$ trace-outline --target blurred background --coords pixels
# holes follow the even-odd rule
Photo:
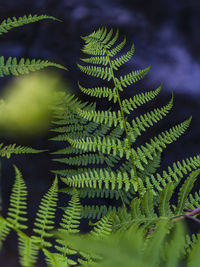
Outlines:
[[[78,91],[77,80],[83,85],[97,85],[97,80],[89,79],[80,72],[76,64],[83,55],[80,50],[84,44],[80,37],[88,34],[102,26],[119,28],[121,35],[127,35],[127,45],[124,51],[126,52],[134,41],[135,47],[135,54],[126,66],[126,72],[136,69],[141,69],[151,65],[150,73],[141,81],[132,87],[128,87],[125,93],[126,97],[130,97],[143,90],[156,89],[162,82],[163,88],[160,96],[147,107],[143,111],[154,106],[160,107],[168,102],[173,91],[175,95],[174,107],[170,115],[156,127],[145,136],[147,137],[156,131],[167,128],[186,119],[191,115],[193,116],[191,127],[177,142],[169,146],[163,158],[163,168],[174,161],[198,154],[200,150],[200,129],[199,125],[200,103],[200,2],[196,0],[155,0],[149,1],[139,0],[30,0],[0,0],[0,20],[10,17],[32,14],[45,14],[54,16],[62,20],[62,23],[50,20],[46,20],[14,29],[0,37],[0,56],[23,58],[47,59],[63,65],[70,71],[53,70],[65,81],[67,87],[84,101],[89,99]],[[47,190],[51,183],[53,176],[50,172],[51,158],[47,152],[39,155],[13,156],[10,160],[2,159],[2,179],[3,197],[5,201],[4,208],[6,208],[14,173],[12,169],[12,163],[16,164],[22,172],[28,186],[32,188],[29,197],[29,203],[35,217],[34,209],[38,204],[41,197]],[[36,138],[21,138],[13,136],[2,136],[2,141],[9,143],[16,142],[23,145],[29,145],[35,148],[54,151],[58,146],[47,139],[53,134],[46,132]],[[10,242],[0,255],[2,266],[18,266],[15,260],[15,242]],[[13,77],[0,78],[0,94]]]

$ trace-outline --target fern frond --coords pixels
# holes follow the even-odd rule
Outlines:
[[[165,147],[169,144],[177,140],[186,130],[188,128],[191,121],[191,116],[189,119],[171,128],[168,131],[162,132],[157,136],[152,139],[151,138],[149,143],[145,143],[145,146],[141,145],[143,146],[138,147],[136,151],[132,148],[133,154],[134,155],[136,155],[136,159],[137,159],[135,163],[138,168],[142,170],[144,170],[144,164],[148,164],[147,158],[151,160],[153,160],[153,156],[158,152],[162,152]]]
[[[173,163],[173,167],[168,167],[168,171],[164,170],[162,174],[157,173],[154,175],[149,176],[151,177],[146,177],[145,181],[147,189],[157,189],[158,191],[162,191],[164,186],[168,183],[172,183],[176,182],[175,184],[179,182],[180,178],[181,178],[186,174],[187,174],[193,170],[195,170],[200,167],[200,156],[198,155],[194,157],[187,158],[181,162],[177,161],[176,163]]]
[[[45,260],[47,264],[47,266],[52,267],[68,267],[68,266],[76,264],[76,262],[66,257],[63,257],[63,255],[58,253],[53,253],[46,249],[43,249],[43,252],[45,256]]]
[[[35,226],[33,230],[33,231],[37,234],[32,237],[34,241],[34,243],[38,243],[45,247],[49,247],[52,244],[44,239],[51,237],[52,235],[53,234],[47,232],[51,230],[54,228],[54,221],[56,208],[58,191],[58,181],[56,177],[52,185],[48,191],[44,196],[41,201],[39,206],[39,210],[38,210],[34,225]]]
[[[21,173],[16,166],[14,166],[15,172],[15,182],[13,186],[11,195],[10,196],[10,205],[8,211],[7,220],[14,226],[19,229],[25,229],[28,227],[23,223],[27,221],[27,219],[25,216],[27,213],[27,190]]]
[[[184,208],[185,208],[185,204],[187,200],[188,195],[192,189],[197,177],[200,173],[200,168],[191,173],[187,178],[184,183],[181,187],[178,196],[178,202],[177,207],[175,213],[177,215],[182,213]]]
[[[113,57],[121,51],[126,43],[126,37],[124,37],[122,42],[121,42],[113,48],[107,51],[107,54],[110,56],[108,57]],[[116,62],[118,62],[117,60],[115,63],[115,60],[111,62],[113,68],[114,65],[114,69],[117,64]],[[105,48],[107,49],[110,48],[110,45],[105,44]],[[121,60],[118,61],[121,62],[122,62],[122,58]]]
[[[53,62],[49,62],[48,60],[32,59],[33,60],[21,58],[18,62],[16,57],[12,58],[13,57],[10,57],[5,61],[3,56],[1,56],[0,59],[0,77],[4,77],[4,75],[11,75],[11,74],[16,76],[22,74],[27,74],[31,72],[37,71],[49,66],[56,67],[62,69],[67,70],[65,67],[59,64],[57,64]]]
[[[99,87],[93,88],[89,89],[91,88],[86,88],[80,85],[80,83],[78,83],[78,86],[81,91],[86,94],[92,96],[100,98],[105,97],[107,97],[110,102],[113,98],[114,103],[118,102],[117,101],[117,96],[116,91],[117,90],[106,87]]]
[[[113,69],[118,70],[119,68],[120,67],[130,60],[131,57],[133,56],[135,48],[134,47],[134,43],[131,48],[126,54],[119,57],[111,61],[111,66],[112,64]],[[109,51],[109,54],[112,55],[113,55],[113,50]]]
[[[66,138],[69,143],[76,148],[82,149],[88,151],[96,152],[97,151],[108,154],[112,153],[114,156],[118,154],[121,158],[125,155],[128,160],[130,156],[130,150],[127,149],[127,140],[126,138],[123,145],[123,142],[121,140],[117,139],[111,139],[106,137],[100,138],[102,137],[85,137],[87,138],[83,139],[74,140],[70,138]]]
[[[104,80],[110,81],[112,77],[111,68],[109,67],[104,67],[88,66],[83,66],[79,64],[77,64],[77,65],[81,71],[90,76],[91,76],[103,79]]]
[[[71,200],[70,200],[63,216],[62,221],[60,224],[60,228],[58,228],[62,231],[66,231],[70,234],[73,234],[79,232],[78,228],[80,223],[82,206],[81,205],[77,191],[74,189]]]
[[[169,184],[166,184],[163,190],[160,195],[159,200],[159,215],[165,217],[167,217],[172,216],[172,212],[170,208],[170,200],[174,191],[174,185],[171,183],[167,183]]]
[[[1,249],[3,241],[5,241],[5,240],[9,234],[10,232],[10,225],[0,214],[0,249]]]
[[[151,191],[147,191],[144,195],[142,201],[141,201],[143,213],[146,216],[144,217],[152,218],[156,218],[157,216],[154,211],[153,194]]]
[[[194,209],[198,208],[200,205],[200,191],[197,192],[193,193],[195,194],[189,194],[189,196],[185,205],[186,205],[187,208]]]
[[[60,228],[57,230],[63,234],[74,234],[79,232],[79,230],[78,228],[80,223],[82,206],[81,206],[77,191],[75,190],[73,190],[72,198],[71,199],[69,203],[67,208],[66,208],[60,224]],[[59,239],[56,240],[56,242],[61,246],[56,245],[55,247],[65,258],[67,254],[76,254],[77,252],[64,245],[64,244],[63,240]]]
[[[117,173],[103,169],[94,169],[90,170],[89,168],[88,172],[81,173],[67,178],[61,177],[61,180],[65,183],[71,187],[76,187],[81,188],[85,187],[92,188],[100,188],[104,187],[107,189],[113,189],[111,190],[117,189],[121,189],[123,185],[124,186],[126,191],[128,191],[132,184],[134,186],[135,181],[130,179],[128,173],[124,172],[125,173],[117,172]]]
[[[20,146],[16,146],[16,144],[12,144],[5,146],[4,145],[2,142],[0,145],[0,155],[1,157],[5,157],[10,158],[10,157],[12,154],[16,154],[33,153],[40,153],[45,151],[47,150],[40,150],[34,149],[30,147]]]
[[[114,111],[105,110],[107,111],[87,111],[79,109],[77,109],[78,114],[85,119],[90,121],[91,120],[97,123],[103,123],[107,124],[111,127],[113,124],[116,128],[117,124],[120,124],[120,127],[123,128],[123,124],[122,115],[120,111],[117,112],[117,113]]]
[[[125,113],[130,114],[130,111],[132,111],[142,105],[148,102],[153,99],[160,93],[162,86],[159,86],[158,88],[153,91],[149,91],[144,93],[138,94],[136,95],[132,98],[122,100],[122,107]]]
[[[113,217],[113,213],[112,212],[102,218],[101,219],[96,225],[92,231],[90,231],[89,235],[96,240],[103,239],[111,234],[112,228]]]
[[[17,17],[9,18],[8,18],[4,20],[0,23],[0,35],[1,35],[8,32],[10,30],[16,27],[18,27],[22,26],[26,24],[32,23],[45,19],[50,19],[60,21],[60,20],[52,16],[44,15],[33,15],[29,14],[28,16],[26,15],[22,16],[24,17],[15,18]]]
[[[126,89],[127,86],[132,84],[144,78],[144,77],[148,72],[150,68],[150,66],[142,70],[140,70],[134,71],[130,73],[125,75],[126,76],[120,76],[120,78],[115,78],[115,79],[117,83],[117,89],[120,89],[118,90],[123,91],[123,87],[125,87]]]
[[[148,175],[148,177],[154,174],[160,166],[161,160],[161,153],[158,152],[154,157],[153,160],[148,160],[148,162],[146,166],[145,164],[145,168],[142,172],[142,170],[138,171],[138,176],[143,180],[145,180]],[[132,168],[131,164],[130,166],[130,170]]]
[[[19,257],[20,255],[19,261],[22,267],[23,266],[27,267],[30,266],[34,266],[35,262],[37,261],[39,248],[36,246],[34,244],[33,239],[28,236],[20,234],[18,234],[19,246],[18,244],[19,253]]]
[[[94,55],[104,55],[105,53],[105,48],[108,49],[110,49],[116,42],[119,36],[119,31],[117,30],[113,38],[112,35],[113,31],[112,28],[108,34],[107,35],[107,30],[106,28],[102,28],[97,31],[95,31],[91,34],[82,38],[85,42],[86,43],[81,51],[87,54]],[[123,43],[120,45],[117,46],[119,47],[115,50],[119,50],[121,46],[122,49]],[[113,56],[115,52],[116,51],[113,51]]]
[[[154,123],[156,123],[165,117],[169,112],[173,106],[173,95],[172,97],[168,104],[160,108],[156,108],[153,110],[132,120],[131,124],[133,125],[131,126],[129,126],[128,129],[130,133],[131,134],[133,135],[132,138],[134,141],[139,134],[140,136],[142,131],[146,131],[146,128],[152,127]],[[127,125],[128,127],[128,124]]]

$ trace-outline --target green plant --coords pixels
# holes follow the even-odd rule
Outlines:
[[[37,262],[39,250],[43,251],[48,266],[67,266],[71,265],[86,266],[153,266],[198,266],[199,234],[188,236],[187,231],[181,223],[186,217],[198,221],[200,196],[198,192],[192,195],[191,191],[200,173],[200,156],[192,157],[176,163],[161,173],[157,172],[161,162],[161,154],[167,145],[175,141],[183,134],[190,124],[191,118],[162,132],[142,145],[137,146],[136,139],[151,126],[166,116],[173,106],[173,96],[167,105],[153,110],[141,116],[132,118],[132,111],[156,97],[162,88],[160,87],[153,91],[138,94],[129,99],[123,99],[121,94],[126,87],[143,78],[149,72],[149,67],[143,70],[135,71],[123,76],[116,76],[120,66],[124,65],[131,57],[134,51],[134,46],[124,55],[119,55],[127,40],[118,43],[119,31],[114,34],[112,29],[108,32],[106,28],[102,28],[83,38],[85,44],[82,51],[91,57],[82,59],[85,65],[78,64],[80,70],[89,75],[108,81],[109,87],[103,87],[85,88],[78,82],[80,90],[90,96],[107,99],[116,105],[114,110],[97,110],[96,103],[84,103],[73,96],[61,93],[53,107],[55,127],[51,130],[58,134],[51,140],[66,142],[66,147],[50,154],[57,155],[63,155],[52,160],[66,164],[68,168],[57,170],[52,170],[56,177],[51,187],[40,202],[33,229],[34,234],[30,236],[24,233],[26,217],[27,192],[24,180],[18,168],[14,165],[16,176],[10,199],[10,205],[6,218],[0,215],[0,239],[3,243],[12,228],[18,234],[20,262],[21,266],[33,266]],[[59,221],[56,216],[58,195],[58,191],[73,195],[67,207],[63,207],[63,215],[56,230],[55,222]],[[88,224],[94,228],[86,234],[79,234],[81,218],[96,219]],[[67,188],[58,189],[58,178],[66,184]],[[110,205],[99,205],[99,198],[109,201]],[[92,206],[90,198],[94,198],[98,202]],[[87,200],[89,205],[83,205],[81,199]]]

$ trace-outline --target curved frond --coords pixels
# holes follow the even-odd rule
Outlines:
[[[62,69],[67,70],[65,67],[59,64],[57,64],[53,62],[49,62],[48,60],[32,59],[33,60],[21,58],[18,63],[18,61],[16,57],[13,57],[15,58],[10,57],[5,61],[3,56],[1,56],[0,59],[0,77],[4,77],[6,75],[12,75],[16,76],[24,74],[27,74],[31,72],[37,71],[49,66],[56,67]]]
[[[23,26],[23,25],[32,23],[45,19],[50,19],[60,21],[60,20],[52,16],[44,15],[33,15],[29,14],[28,16],[26,15],[22,16],[24,17],[15,18],[17,17],[9,18],[8,18],[4,20],[0,23],[0,35],[1,35],[8,32],[10,30],[17,27]]]

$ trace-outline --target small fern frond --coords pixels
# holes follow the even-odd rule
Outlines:
[[[1,157],[5,157],[10,158],[11,155],[13,154],[17,154],[34,153],[39,153],[47,151],[45,150],[40,150],[34,149],[30,147],[20,146],[16,146],[16,144],[12,144],[4,146],[4,145],[2,142],[0,145],[0,155]]]
[[[185,208],[185,203],[187,202],[187,198],[189,194],[193,187],[194,183],[195,182],[197,177],[200,173],[200,168],[191,173],[187,178],[184,183],[181,187],[178,196],[178,202],[177,207],[175,213],[177,215],[181,214],[182,213],[184,208]]]
[[[72,234],[79,232],[78,228],[80,223],[82,206],[81,205],[77,191],[74,189],[71,200],[70,200],[63,216],[62,221],[60,224],[60,226],[59,230],[63,231],[67,231],[67,233]]]
[[[50,66],[55,67],[62,69],[67,70],[65,67],[59,64],[57,64],[53,62],[49,62],[48,60],[32,59],[33,60],[21,58],[18,62],[16,57],[12,58],[13,57],[10,57],[5,61],[3,56],[1,56],[0,59],[0,77],[4,77],[4,75],[12,75],[16,76],[24,74],[27,74],[31,72],[37,71]]]
[[[146,93],[137,94],[134,96],[132,97],[134,98],[126,99],[122,100],[122,107],[125,113],[130,114],[130,111],[132,111],[142,105],[148,102],[153,99],[160,93],[162,86],[159,86],[158,88],[152,91],[144,92]]]
[[[26,15],[22,16],[24,17],[15,18],[17,17],[9,18],[8,18],[4,20],[0,23],[0,35],[1,35],[8,32],[10,30],[14,28],[22,26],[26,24],[32,23],[45,19],[50,19],[60,21],[60,20],[52,16],[44,15],[33,15],[29,14],[28,16]]]
[[[90,231],[89,236],[90,236],[96,240],[103,239],[104,239],[111,234],[112,228],[113,217],[113,213],[112,212],[102,218],[101,219],[96,225],[92,231]]]
[[[39,247],[35,246],[32,239],[28,236],[20,234],[18,234],[19,246],[18,244],[19,254],[19,261],[21,265],[22,266],[26,267],[30,266],[34,266],[34,265],[37,260],[38,255]]]
[[[10,232],[10,227],[11,227],[9,223],[0,215],[0,249],[1,249],[3,241],[5,241]]]
[[[32,237],[35,243],[38,243],[45,247],[48,247],[52,244],[44,239],[51,237],[52,235],[53,234],[47,232],[51,230],[54,228],[54,221],[56,208],[58,192],[58,181],[56,177],[52,185],[48,191],[44,196],[41,201],[39,206],[39,210],[38,210],[34,225],[35,226],[33,230],[33,231],[37,234]]]
[[[151,191],[147,191],[144,195],[142,201],[141,200],[143,215],[144,213],[145,217],[152,218],[158,217],[157,216],[154,211],[154,210],[153,193]]]
[[[65,212],[63,216],[60,224],[60,228],[57,230],[62,234],[77,234],[79,231],[79,227],[80,223],[82,206],[81,205],[77,191],[74,188],[73,192],[72,197],[69,203],[67,208],[65,208]],[[56,242],[61,246],[56,245],[55,247],[65,258],[67,254],[71,255],[72,254],[77,254],[77,252],[64,245],[64,244],[63,240],[59,239],[56,240]]]
[[[19,229],[25,229],[28,227],[23,223],[27,221],[27,219],[25,216],[27,213],[27,189],[21,173],[16,166],[14,166],[15,170],[15,182],[13,186],[11,195],[10,196],[10,205],[8,211],[7,220],[15,227]]]
[[[172,212],[170,208],[170,200],[174,191],[174,185],[171,183],[167,183],[169,184],[166,184],[163,190],[160,195],[159,200],[159,215],[165,217],[167,217],[172,216]]]
[[[195,209],[199,207],[200,205],[200,191],[197,192],[193,193],[195,194],[189,194],[189,196],[186,203],[186,207],[190,209]]]

